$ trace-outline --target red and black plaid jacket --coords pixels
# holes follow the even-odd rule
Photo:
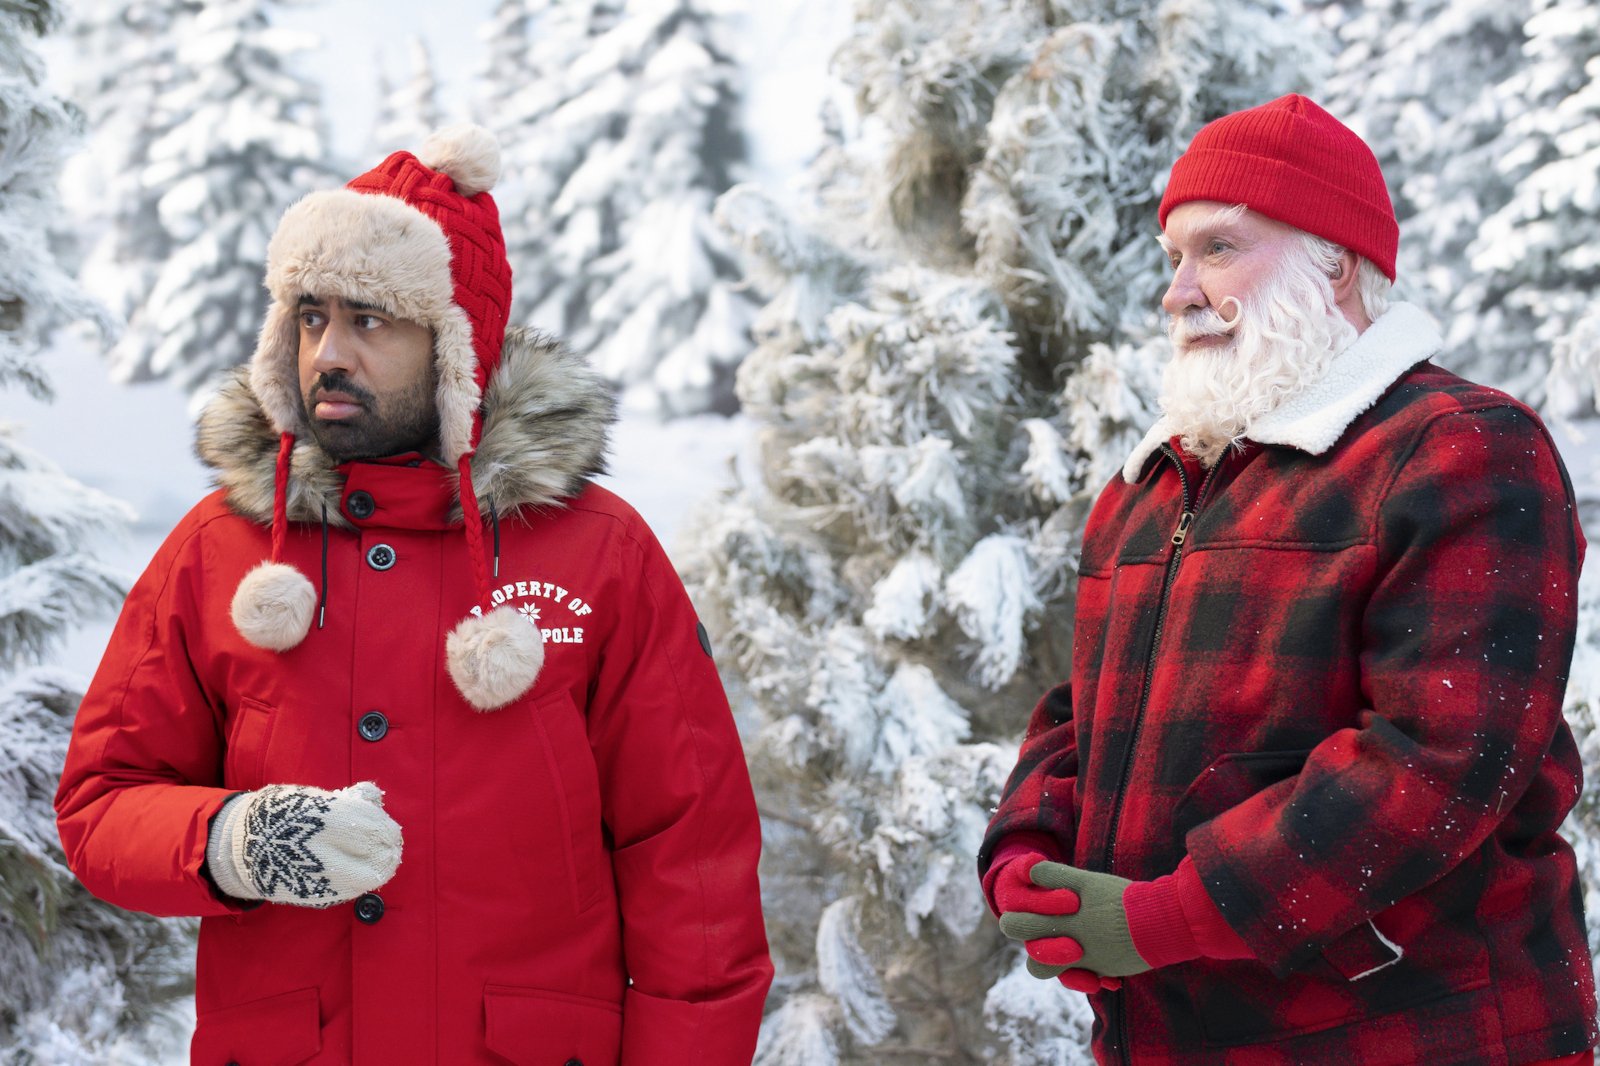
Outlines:
[[[1277,440],[1312,440],[1309,446],[1252,443],[1194,482],[1157,428],[1092,510],[1081,555],[1072,678],[1040,701],[979,857],[980,876],[1000,839],[1015,831],[1049,832],[1075,865],[1144,880],[1171,872],[1188,853],[1221,912],[1261,961],[1195,961],[1127,979],[1121,991],[1095,995],[1094,1053],[1101,1063],[1522,1063],[1574,1053],[1594,1044],[1596,1005],[1574,854],[1556,830],[1580,793],[1580,757],[1560,711],[1575,636],[1576,585],[1584,544],[1567,475],[1543,424],[1524,404],[1418,359],[1412,308],[1369,329],[1349,366],[1366,401],[1341,416],[1335,379],[1275,427]]]

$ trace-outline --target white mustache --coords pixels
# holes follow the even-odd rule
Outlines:
[[[1177,349],[1183,349],[1203,339],[1220,336],[1231,336],[1243,321],[1243,306],[1237,298],[1230,296],[1223,299],[1220,306],[1225,307],[1232,301],[1235,309],[1231,320],[1213,308],[1198,309],[1171,318],[1168,327],[1169,338]]]

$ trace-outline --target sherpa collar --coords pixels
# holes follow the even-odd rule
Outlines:
[[[1369,408],[1407,369],[1439,352],[1444,341],[1431,316],[1412,303],[1395,303],[1332,362],[1327,372],[1309,387],[1257,421],[1245,437],[1259,443],[1291,446],[1317,456],[1331,448],[1356,417]],[[1164,413],[1143,437],[1124,464],[1122,475],[1126,483],[1136,483],[1149,455],[1178,432]]]
[[[482,438],[471,462],[474,490],[485,509],[491,499],[502,514],[522,506],[551,506],[579,493],[587,479],[604,472],[610,426],[616,415],[612,389],[586,361],[533,330],[509,329],[506,334],[502,361],[487,389]],[[237,512],[267,526],[272,520],[275,464],[280,438],[252,390],[247,366],[233,371],[199,419],[196,448],[201,461],[213,469],[214,483],[227,490],[228,504]],[[303,522],[320,522],[325,505],[329,523],[348,527],[340,506],[345,480],[333,461],[308,435],[296,441],[289,483],[288,518]]]

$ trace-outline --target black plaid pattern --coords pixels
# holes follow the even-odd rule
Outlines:
[[[1146,1063],[1445,1062],[1523,1063],[1578,1052],[1596,1041],[1594,992],[1573,854],[1556,830],[1578,795],[1580,760],[1560,711],[1575,632],[1576,584],[1584,543],[1566,473],[1542,423],[1525,405],[1424,362],[1410,370],[1322,456],[1260,444],[1225,458],[1169,581],[1170,535],[1182,506],[1176,457],[1158,453],[1132,486],[1114,477],[1092,511],[1082,553],[1071,686],[1036,711],[980,856],[980,871],[1000,839],[1017,830],[1053,833],[1075,865],[1145,880],[1171,872],[1187,853],[1225,917],[1261,961],[1202,960],[1126,979],[1122,991],[1095,995],[1097,1059]]]

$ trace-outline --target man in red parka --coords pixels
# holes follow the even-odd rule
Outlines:
[[[1573,851],[1556,830],[1580,794],[1580,758],[1560,710],[1575,637],[1576,584],[1585,546],[1568,477],[1544,424],[1523,403],[1436,366],[1442,338],[1421,310],[1388,302],[1399,232],[1376,158],[1355,133],[1297,94],[1218,119],[1201,130],[1173,169],[1158,216],[1174,276],[1163,300],[1175,352],[1164,376],[1160,417],[1095,503],[1082,542],[1071,677],[1039,702],[978,858],[986,894],[1007,935],[1025,944],[1030,972],[1089,994],[1096,1015],[1093,1050],[1099,1062],[1226,1064],[1590,1063],[1596,1038],[1594,985]]]
[[[511,277],[491,188],[499,169],[498,146],[478,127],[455,127],[336,190],[311,194],[286,212],[268,250],[269,310],[251,366],[228,380],[200,419],[198,449],[222,486],[182,519],[133,590],[80,711],[55,805],[72,869],[102,899],[159,915],[201,915],[194,1063],[456,1064],[502,1062],[641,1066],[749,1063],[771,975],[756,878],[760,833],[747,770],[706,636],[671,565],[637,513],[589,479],[601,471],[614,401],[589,366],[535,333],[506,329]]]

